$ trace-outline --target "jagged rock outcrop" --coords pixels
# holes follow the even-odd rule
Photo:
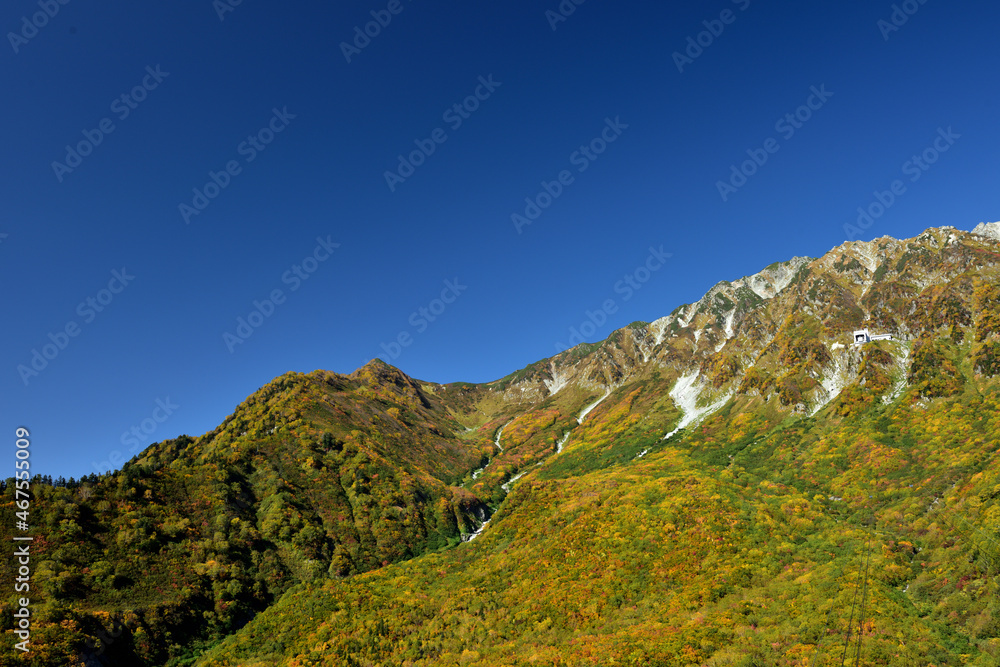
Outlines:
[[[813,412],[830,402],[844,386],[856,381],[860,356],[849,354],[853,329],[869,328],[874,333],[892,333],[897,342],[886,344],[895,360],[894,379],[905,375],[912,341],[947,327],[955,328],[957,337],[974,325],[976,285],[995,278],[1000,267],[1000,223],[983,223],[968,233],[949,226],[929,229],[913,239],[899,240],[890,237],[845,243],[816,258],[798,257],[771,265],[757,274],[716,284],[697,302],[676,307],[669,315],[649,323],[636,323],[618,331],[600,343],[584,344],[528,367],[499,382],[507,396],[538,401],[575,385],[595,392],[620,385],[656,370],[678,381],[697,372],[699,380],[686,389],[685,397],[700,386],[697,405],[716,404],[721,396],[753,393],[780,399],[782,404]]]

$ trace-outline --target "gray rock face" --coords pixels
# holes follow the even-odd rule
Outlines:
[[[971,233],[982,236],[992,238],[996,240],[1000,240],[1000,222],[986,223],[980,223]]]

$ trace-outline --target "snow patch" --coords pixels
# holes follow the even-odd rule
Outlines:
[[[554,363],[550,363],[550,369],[552,376],[552,380],[543,379],[543,383],[548,391],[550,396],[557,393],[569,384],[569,378],[568,374],[561,374],[554,368]]]
[[[683,312],[684,317],[678,317],[677,320],[681,327],[685,328],[689,326],[693,320],[694,316],[697,311],[696,304],[688,305]]]
[[[500,439],[504,430],[513,420],[501,427],[496,434],[494,444],[499,448],[501,453],[505,450],[503,448],[500,444]],[[494,459],[490,459],[485,466],[473,472],[472,479],[475,480],[479,478],[492,463]]]
[[[695,372],[681,376],[669,394],[676,406],[682,410],[683,414],[682,419],[674,430],[664,436],[663,439],[668,439],[683,429],[724,406],[732,396],[732,393],[725,395],[718,401],[706,407],[699,407],[698,403],[701,393],[701,388],[698,382],[700,371]]]
[[[500,441],[502,434],[504,430],[509,424],[513,422],[512,420],[501,427],[498,431],[495,438],[495,444],[500,450],[502,452],[504,451],[503,447],[500,445]]]
[[[557,449],[556,454],[560,453],[563,449],[564,445],[570,436],[570,431],[566,431],[563,436],[557,443]]]
[[[529,471],[523,471],[510,479],[509,481],[502,485],[503,490],[508,493],[510,492],[510,487],[518,480],[525,475]]]
[[[734,308],[726,315],[725,322],[725,331],[727,340],[733,338],[735,334],[733,326],[734,321],[736,312],[736,308]]]
[[[604,400],[611,394],[611,390],[612,389],[608,388],[606,394],[596,401],[590,405],[585,408],[580,414],[577,419],[578,423],[582,423],[586,416]]]
[[[811,412],[810,416],[817,414],[820,410],[836,398],[843,390],[847,384],[846,372],[847,368],[845,361],[846,352],[834,357],[834,366],[831,373],[823,378],[821,385],[826,393],[826,399],[818,403]],[[833,350],[845,348],[842,344],[834,344]],[[840,345],[840,348],[835,346]]]
[[[907,346],[904,351],[903,357],[897,360],[897,365],[900,371],[900,379],[895,383],[889,396],[883,397],[883,403],[889,404],[896,400],[903,392],[907,385],[907,378],[908,366],[910,355],[910,350]]]
[[[662,343],[665,338],[667,329],[672,318],[667,317],[666,317],[655,320],[650,326],[650,331],[655,334],[655,345],[658,346]]]

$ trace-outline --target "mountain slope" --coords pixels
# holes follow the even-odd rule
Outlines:
[[[996,422],[1000,360],[1000,222],[967,233],[943,226],[906,241],[885,238],[844,244],[817,259],[797,258],[712,288],[703,298],[651,323],[633,323],[600,343],[580,345],[488,384],[425,384],[377,361],[348,376],[322,372],[285,375],[258,392],[211,434],[154,445],[119,473],[67,489],[41,490],[49,526],[39,576],[47,600],[37,636],[56,655],[78,658],[101,629],[120,636],[96,641],[104,664],[175,664],[235,630],[197,664],[411,664],[580,664],[833,665],[850,626],[867,665],[1000,664],[1000,617],[993,580],[1000,554]],[[850,332],[863,326],[896,339],[854,347]],[[3,511],[14,511],[9,487]]]
[[[997,428],[998,391],[995,385],[984,400],[956,418],[955,404],[942,402],[926,416],[900,406],[829,428],[807,423],[765,436],[747,428],[738,415],[717,416],[695,437],[663,448],[636,463],[586,475],[552,478],[541,472],[524,478],[477,542],[350,579],[313,584],[293,592],[197,664],[206,665],[395,664],[767,665],[838,664],[856,596],[868,582],[861,665],[992,665],[1000,655],[996,533],[1000,516],[997,460],[984,445]],[[878,438],[878,420],[888,420],[900,436]],[[938,427],[946,418],[951,426],[943,433],[925,427],[925,417]],[[969,431],[980,441],[960,445]]]
[[[151,446],[116,475],[92,476],[69,488],[34,487],[39,537],[33,554],[38,584],[33,600],[44,601],[45,613],[36,621],[34,642],[55,645],[52,664],[70,664],[74,656],[96,653],[111,664],[159,664],[189,651],[180,645],[214,640],[240,626],[297,582],[361,572],[460,541],[461,532],[472,532],[489,509],[471,493],[454,485],[493,450],[488,441],[456,437],[457,425],[440,402],[404,374],[377,361],[347,377],[325,372],[283,375],[250,397],[216,430],[197,439],[185,437]],[[5,529],[13,524],[13,484],[9,480],[4,494]],[[128,628],[128,640],[103,641],[121,634],[121,627]],[[9,560],[1,566],[11,575]],[[13,646],[12,632],[4,638]]]
[[[1000,665],[1000,610],[994,578],[1000,566],[1000,493],[997,432],[1000,390],[990,361],[998,334],[997,245],[994,239],[942,228],[905,242],[888,239],[843,245],[818,260],[800,260],[768,269],[783,276],[771,292],[751,290],[769,276],[718,285],[702,299],[656,322],[619,331],[602,344],[579,347],[477,390],[484,400],[495,393],[536,400],[518,419],[540,418],[564,395],[604,397],[581,424],[565,424],[567,409],[559,409],[549,437],[568,427],[571,434],[558,454],[527,470],[476,542],[355,577],[299,587],[197,664],[606,665],[835,665],[848,651],[865,665]],[[897,340],[852,347],[849,332],[864,325],[896,334]],[[678,433],[679,410],[696,413],[712,407]]]

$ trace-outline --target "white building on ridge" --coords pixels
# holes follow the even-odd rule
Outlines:
[[[867,328],[859,330],[855,330],[853,333],[853,339],[854,343],[859,345],[874,341],[883,340],[893,340],[893,334],[880,334],[872,335]]]

